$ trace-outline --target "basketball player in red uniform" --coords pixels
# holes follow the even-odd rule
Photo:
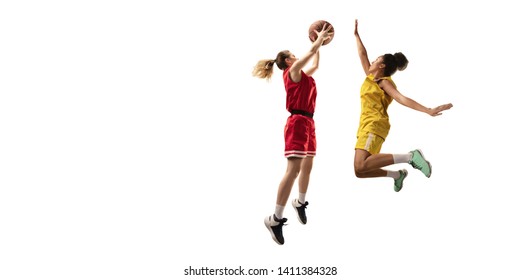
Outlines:
[[[312,76],[319,67],[319,50],[325,40],[329,39],[334,34],[330,32],[332,25],[324,26],[320,32],[315,31],[318,35],[310,50],[299,59],[288,50],[279,52],[275,59],[260,60],[256,65],[253,71],[253,76],[269,80],[272,76],[274,64],[283,72],[283,78],[286,91],[286,108],[291,114],[287,120],[284,133],[285,139],[285,156],[288,160],[287,170],[279,186],[274,214],[266,217],[264,223],[276,243],[280,245],[284,244],[282,228],[288,220],[282,216],[296,178],[298,178],[299,190],[299,196],[291,202],[296,211],[300,222],[306,225],[307,219],[305,210],[308,204],[305,198],[309,182],[309,178],[313,163],[313,158],[316,154],[316,144],[315,127],[313,118],[317,93],[316,84]],[[313,64],[303,72],[303,68],[313,59]]]

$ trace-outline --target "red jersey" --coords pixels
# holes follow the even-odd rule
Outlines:
[[[289,71],[289,67],[283,71],[283,78],[286,91],[287,94],[286,99],[286,107],[289,112],[292,110],[302,110],[310,113],[314,113],[317,93],[316,85],[315,81],[313,77],[309,76],[303,71],[301,71],[301,80],[297,83],[293,82],[290,78]]]

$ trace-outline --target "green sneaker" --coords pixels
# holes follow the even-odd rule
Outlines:
[[[417,149],[413,151],[411,151],[412,155],[411,159],[409,163],[410,164],[416,169],[419,169],[425,176],[429,178],[431,175],[432,169],[431,165],[424,157],[421,151],[422,150]]]
[[[403,186],[403,182],[406,177],[407,177],[408,173],[406,169],[401,169],[403,170],[399,170],[400,174],[400,177],[394,181],[394,190],[395,192],[399,192],[402,188]]]

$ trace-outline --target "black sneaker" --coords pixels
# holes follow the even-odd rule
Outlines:
[[[305,224],[307,223],[307,219],[305,210],[308,204],[309,204],[307,201],[303,204],[300,203],[298,199],[294,199],[296,200],[293,200],[292,205],[297,212],[300,223]]]
[[[287,222],[287,218],[278,219],[273,215],[269,216],[264,219],[264,223],[267,228],[271,234],[272,238],[277,244],[282,245],[284,244],[284,239],[282,231],[282,227],[286,224],[283,223]]]

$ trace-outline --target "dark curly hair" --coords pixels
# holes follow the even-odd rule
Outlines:
[[[384,72],[384,76],[390,76],[394,74],[398,69],[400,71],[405,70],[408,64],[408,61],[405,55],[400,52],[396,52],[398,53],[392,54],[388,53],[384,55],[383,56],[383,62],[385,65]]]

